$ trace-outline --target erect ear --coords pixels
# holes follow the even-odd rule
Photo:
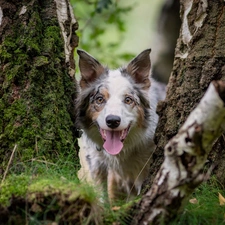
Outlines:
[[[146,89],[150,87],[150,73],[151,63],[149,53],[150,55],[151,49],[146,49],[133,59],[128,65],[125,69],[128,74],[130,74],[136,83],[141,84],[144,89]]]
[[[77,52],[79,56],[79,66],[81,74],[81,78],[80,85],[82,89],[85,88],[97,79],[100,75],[104,73],[105,69],[99,62],[86,52],[82,50],[77,50]]]

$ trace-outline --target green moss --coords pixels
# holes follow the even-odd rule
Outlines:
[[[41,67],[45,65],[48,65],[50,63],[48,57],[43,56],[39,56],[35,58],[34,62],[34,66],[37,67]]]
[[[79,197],[90,203],[94,203],[97,199],[97,195],[93,187],[87,184],[80,184],[76,181],[70,181],[63,177],[59,178],[58,176],[54,176],[54,174],[51,178],[48,174],[47,176],[34,177],[23,174],[18,175],[10,175],[4,182],[1,186],[0,193],[0,205],[6,206],[9,205],[11,197],[14,196],[24,198],[29,195],[29,200],[35,199],[37,194],[41,192],[43,195],[53,193],[69,194],[68,201],[72,201]]]
[[[0,206],[9,204],[9,201],[12,195],[24,198],[25,196],[27,197],[34,193],[33,197],[39,194],[36,193],[42,193],[42,195],[54,193],[66,194],[70,196],[70,200],[74,199],[78,197],[84,199],[86,202],[93,203],[97,200],[98,196],[93,187],[85,183],[81,183],[77,178],[74,166],[74,159],[73,155],[61,154],[61,158],[57,162],[53,163],[50,160],[43,156],[35,157],[30,160],[26,163],[18,163],[13,162],[11,169],[8,171],[7,176],[4,182],[0,186]],[[19,166],[24,172],[20,174],[18,173]],[[15,154],[18,154],[19,149],[17,149]],[[17,175],[14,173],[17,172]]]
[[[27,176],[23,174],[22,174],[18,176],[11,176],[5,181],[3,185],[1,185],[0,192],[0,204],[5,206],[8,205],[9,205],[9,201],[12,195],[17,196],[25,197],[26,191],[27,193],[27,189],[29,182],[30,178]]]
[[[0,48],[0,53],[2,62],[5,62],[10,61],[8,60],[12,58],[12,54],[8,52],[6,48],[4,48],[6,47],[1,45]]]
[[[58,179],[60,177],[54,178],[34,177],[30,176],[25,178],[26,182],[24,180],[20,181],[16,178],[15,182],[16,186],[12,185],[12,179],[9,183],[9,176],[0,190],[0,212],[1,222],[4,224],[25,224],[27,221],[30,224],[45,224],[46,222],[64,224],[101,224],[101,210],[97,196],[92,187],[87,188],[87,184],[84,185],[69,181],[65,178]],[[17,182],[21,185],[17,187]]]

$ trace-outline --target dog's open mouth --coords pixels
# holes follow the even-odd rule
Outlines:
[[[129,131],[130,127],[129,125],[126,129],[120,131],[112,130],[105,130],[100,128],[100,133],[104,141],[103,147],[108,153],[112,155],[116,155],[119,154],[123,147],[123,142],[125,139]]]

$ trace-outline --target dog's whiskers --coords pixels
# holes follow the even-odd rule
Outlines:
[[[94,126],[96,126],[96,121],[92,121],[89,125],[89,129],[93,127]]]

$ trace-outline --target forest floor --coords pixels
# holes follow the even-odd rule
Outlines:
[[[0,224],[3,225],[13,224],[17,225],[24,224],[34,225],[47,224],[102,224],[106,225],[111,224],[118,225],[129,224],[129,218],[126,214],[132,203],[127,204],[123,202],[118,207],[111,207],[107,202],[99,201],[101,198],[100,194],[90,185],[84,182],[80,182],[77,177],[76,166],[72,158],[68,157],[63,159],[62,158],[56,163],[47,162],[43,159],[33,159],[31,162],[12,166],[7,175],[0,185]],[[216,225],[225,224],[225,199],[221,196],[225,196],[225,190],[213,176],[209,181],[203,184],[196,189],[183,211],[176,221],[172,221],[171,224],[193,224]]]

